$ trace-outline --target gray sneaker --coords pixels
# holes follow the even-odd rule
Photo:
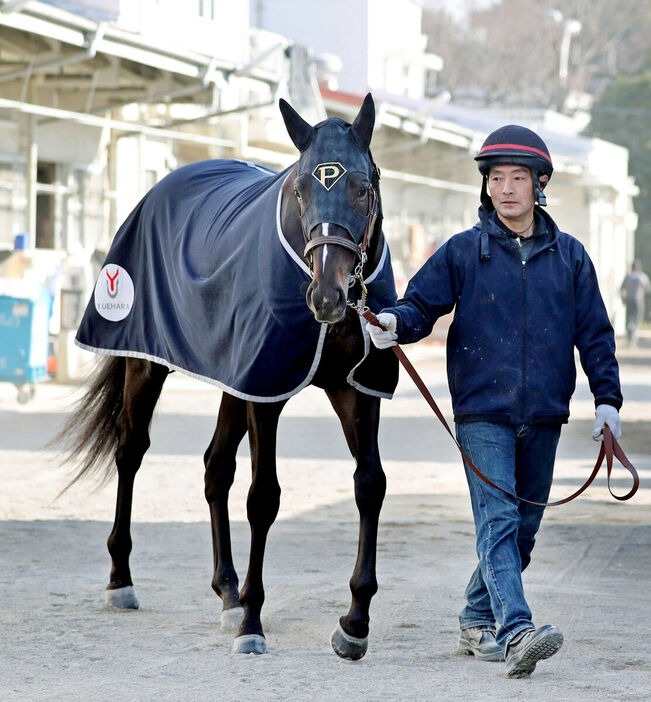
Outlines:
[[[516,636],[516,640],[508,644],[506,654],[506,675],[510,678],[519,678],[528,677],[534,670],[538,661],[549,658],[559,650],[563,643],[563,635],[559,628],[553,625],[546,625],[536,629],[527,630],[521,635]]]
[[[495,640],[495,633],[489,630],[474,627],[465,629],[460,632],[458,648],[459,653],[466,655],[474,655],[476,658],[487,661],[504,661],[504,653],[502,647],[497,644]]]

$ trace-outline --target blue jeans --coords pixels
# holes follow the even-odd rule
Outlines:
[[[466,604],[459,616],[460,629],[477,627],[496,631],[496,642],[504,647],[519,632],[533,627],[531,612],[524,597],[521,573],[528,565],[544,508],[517,501],[482,481],[468,467],[464,462],[474,517],[479,563],[469,582],[465,592]],[[521,497],[540,502],[547,501],[552,481],[555,456],[561,428],[561,424],[515,425],[486,422],[470,422],[456,424],[457,438],[474,465],[487,477],[501,487]]]

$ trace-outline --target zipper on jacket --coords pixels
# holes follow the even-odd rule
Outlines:
[[[522,260],[522,270],[523,306],[522,339],[522,388],[521,411],[521,421],[525,422],[526,388],[526,381],[527,377],[526,370],[527,346],[526,336],[527,326],[527,296],[526,281],[527,277],[526,270],[526,260]]]

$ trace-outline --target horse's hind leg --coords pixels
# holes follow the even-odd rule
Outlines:
[[[106,591],[106,604],[113,607],[137,609],[139,605],[133,586],[129,565],[129,557],[132,546],[130,531],[132,500],[135,475],[150,444],[149,435],[149,425],[164,382],[169,370],[162,365],[130,357],[126,361],[123,406],[117,421],[117,446],[115,456],[118,474],[118,485],[115,518],[113,528],[108,538],[108,549],[112,559],[110,581]]]
[[[285,403],[259,403],[247,402],[248,428],[251,453],[252,481],[247,500],[247,514],[251,530],[251,541],[248,571],[240,596],[240,600],[244,609],[244,615],[238,634],[233,643],[233,652],[238,653],[266,653],[266,644],[260,618],[261,609],[264,601],[264,592],[262,576],[264,554],[268,532],[277,515],[280,502],[280,489],[276,472],[276,439],[278,419]]]
[[[238,580],[232,558],[228,504],[228,495],[233,482],[236,466],[236,451],[247,430],[247,402],[228,394],[224,393],[221,401],[217,425],[212,441],[204,455],[205,471],[205,495],[210,511],[214,561],[214,573],[211,587],[222,600],[221,626],[224,631],[236,630],[241,621],[243,611],[239,601]]]
[[[337,391],[328,392],[328,396],[342,424],[348,445],[356,461],[357,466],[354,474],[355,488],[355,498],[360,517],[359,537],[357,559],[350,582],[352,597],[349,612],[341,618],[331,637],[332,647],[340,657],[355,660],[363,657],[367,649],[370,617],[369,610],[371,599],[377,591],[376,566],[377,539],[379,516],[386,489],[386,479],[381,465],[377,441],[379,418],[380,398],[363,394],[352,388]]]

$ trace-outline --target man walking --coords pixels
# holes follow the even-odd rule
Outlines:
[[[476,157],[482,178],[480,222],[471,229],[454,236],[438,249],[412,278],[403,299],[377,316],[386,329],[366,325],[374,344],[379,348],[414,342],[429,335],[437,318],[455,310],[447,341],[447,368],[458,441],[478,469],[503,489],[535,502],[547,502],[561,425],[569,419],[569,402],[575,387],[574,345],[578,349],[596,404],[595,440],[602,440],[602,428],[607,423],[617,439],[621,434],[619,412],[622,402],[613,332],[600,294],[594,268],[580,241],[562,232],[540,206],[547,204],[543,192],[554,168],[544,140],[527,128],[508,124],[489,135]],[[544,508],[520,502],[483,482],[465,465],[474,517],[479,561],[465,591],[465,605],[460,614],[460,651],[484,660],[505,660],[508,677],[530,676],[538,661],[557,653],[564,641],[560,629],[552,624],[536,628],[524,595],[521,572],[529,563]]]
[[[632,266],[631,272],[627,274],[621,286],[620,293],[626,307],[626,316],[627,338],[629,346],[633,347],[637,345],[638,328],[640,324],[644,319],[646,293],[651,289],[649,279],[642,269],[641,261],[635,260]]]

